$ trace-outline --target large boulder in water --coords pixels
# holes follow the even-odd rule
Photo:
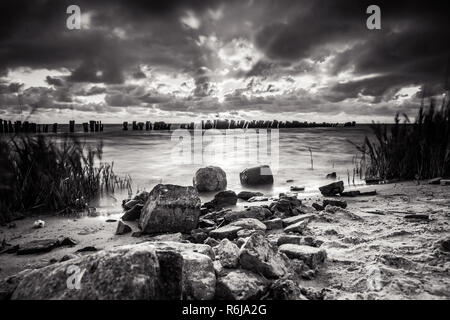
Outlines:
[[[194,176],[193,183],[194,187],[200,192],[207,192],[225,190],[227,186],[227,180],[225,171],[219,167],[211,166],[206,167],[198,169]]]
[[[344,190],[344,185],[343,181],[339,181],[320,187],[319,189],[323,196],[334,196],[343,192]]]
[[[241,172],[240,177],[241,184],[246,185],[252,186],[261,185],[266,185],[273,184],[274,180],[272,172],[269,166],[265,165],[264,166],[260,166],[252,168],[248,168]]]
[[[159,184],[151,191],[149,197],[142,210],[139,222],[139,226],[143,232],[147,234],[168,232],[172,233],[179,232],[188,233],[197,227],[200,211],[201,201],[196,190],[192,187],[186,187],[167,184],[168,185]]]

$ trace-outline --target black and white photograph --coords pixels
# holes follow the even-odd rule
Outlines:
[[[180,318],[246,316],[262,319],[273,313],[270,302],[294,299],[296,309],[308,300],[450,300],[450,5],[449,1],[357,0],[170,0],[166,1],[122,0],[1,0],[0,5],[0,300],[156,300],[183,301],[178,307],[167,310]]]

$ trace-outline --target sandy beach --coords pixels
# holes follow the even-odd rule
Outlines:
[[[312,203],[322,201],[323,197],[319,194],[304,198],[300,192],[297,198],[302,200],[304,208],[309,208],[314,217],[303,234],[321,242],[320,248],[327,252],[327,260],[310,280],[299,279],[300,286],[309,293],[309,298],[314,297],[318,299],[450,299],[450,252],[443,250],[439,242],[450,238],[450,203],[448,186],[421,184],[414,182],[401,183],[360,187],[361,191],[378,191],[376,196],[345,198],[348,204],[346,210],[326,214],[320,213],[311,208]],[[31,217],[16,221],[0,228],[0,239],[12,245],[23,244],[34,240],[70,237],[78,243],[72,247],[58,247],[47,253],[22,255],[4,253],[0,255],[0,278],[6,278],[26,269],[41,268],[61,260],[65,255],[74,254],[79,256],[93,254],[89,252],[75,253],[80,249],[91,245],[100,250],[106,250],[128,244],[135,244],[153,240],[151,236],[132,237],[130,233],[123,235],[114,235],[121,213],[107,216],[89,217],[69,217],[41,216]],[[242,207],[267,205],[272,201],[251,203],[239,199],[236,206],[230,208],[235,211]],[[270,242],[276,244],[278,239],[283,233],[282,229],[267,231],[266,235]],[[405,219],[406,214],[424,214],[429,216],[429,220]],[[39,219],[45,221],[45,228],[33,229],[33,222]],[[128,222],[134,231],[138,231],[137,222]],[[348,211],[361,219],[356,219]],[[107,223],[108,219],[116,220]]]

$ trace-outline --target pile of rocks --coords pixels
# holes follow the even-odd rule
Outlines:
[[[237,194],[232,191],[226,191],[226,175],[216,166],[197,171],[192,188],[167,184],[159,184],[150,192],[141,192],[135,197],[122,202],[126,212],[118,223],[117,234],[129,233],[132,229],[123,222],[137,220],[140,233],[154,236],[143,243],[119,247],[109,250],[103,250],[80,257],[76,256],[40,269],[27,271],[0,283],[0,292],[3,297],[14,299],[236,299],[240,300],[264,298],[285,299],[306,299],[300,289],[299,280],[314,278],[327,257],[325,250],[321,249],[322,241],[309,236],[308,224],[323,213],[315,210],[338,207],[342,209],[347,207],[346,201],[325,199],[318,208],[306,207],[296,196],[282,195],[268,205],[254,206],[240,210],[234,208],[222,209],[226,206],[234,206],[239,198],[247,201],[262,194],[247,191]],[[66,285],[71,269],[83,270],[79,290],[72,290]],[[247,170],[241,177],[248,184],[268,181],[272,179],[259,175],[254,176],[256,170]],[[211,202],[201,205],[199,190],[220,190]],[[338,182],[321,188],[322,193],[335,194],[343,192],[343,186]],[[209,184],[206,178],[215,180]]]

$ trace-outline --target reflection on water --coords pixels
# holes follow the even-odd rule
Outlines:
[[[369,134],[369,127],[364,125],[342,128],[314,128],[280,129],[279,134],[279,144],[278,169],[274,175],[274,185],[270,187],[256,188],[244,188],[240,185],[239,174],[243,169],[260,164],[267,164],[268,159],[254,159],[248,162],[248,156],[244,159],[231,152],[233,148],[228,139],[206,139],[201,146],[204,152],[203,156],[204,163],[185,163],[191,161],[174,161],[173,155],[174,149],[181,142],[178,138],[171,140],[172,132],[136,131],[121,131],[121,125],[106,125],[104,133],[84,134],[78,134],[89,143],[95,143],[102,139],[104,144],[103,161],[114,162],[114,170],[116,174],[122,175],[129,174],[133,180],[133,190],[151,190],[157,183],[166,183],[184,185],[192,185],[192,179],[195,172],[198,168],[209,165],[217,165],[223,168],[227,175],[228,189],[238,192],[244,189],[260,191],[267,194],[276,195],[280,192],[286,192],[293,185],[306,187],[305,193],[317,192],[317,187],[327,182],[325,178],[326,174],[335,171],[340,179],[348,185],[348,174],[353,184],[354,159],[357,154],[357,150],[349,141],[359,144],[363,142],[364,136]],[[121,211],[121,200],[126,197],[126,191],[111,196],[105,196],[97,203],[100,213],[108,211],[108,213]],[[213,150],[223,150],[219,157],[204,156]],[[311,170],[310,148],[312,153],[314,170]],[[252,154],[258,153],[251,147],[246,149]],[[209,199],[212,195],[203,195],[203,200]],[[356,174],[355,184],[361,183]],[[196,150],[193,142],[191,150]],[[295,180],[288,184],[287,180]]]

